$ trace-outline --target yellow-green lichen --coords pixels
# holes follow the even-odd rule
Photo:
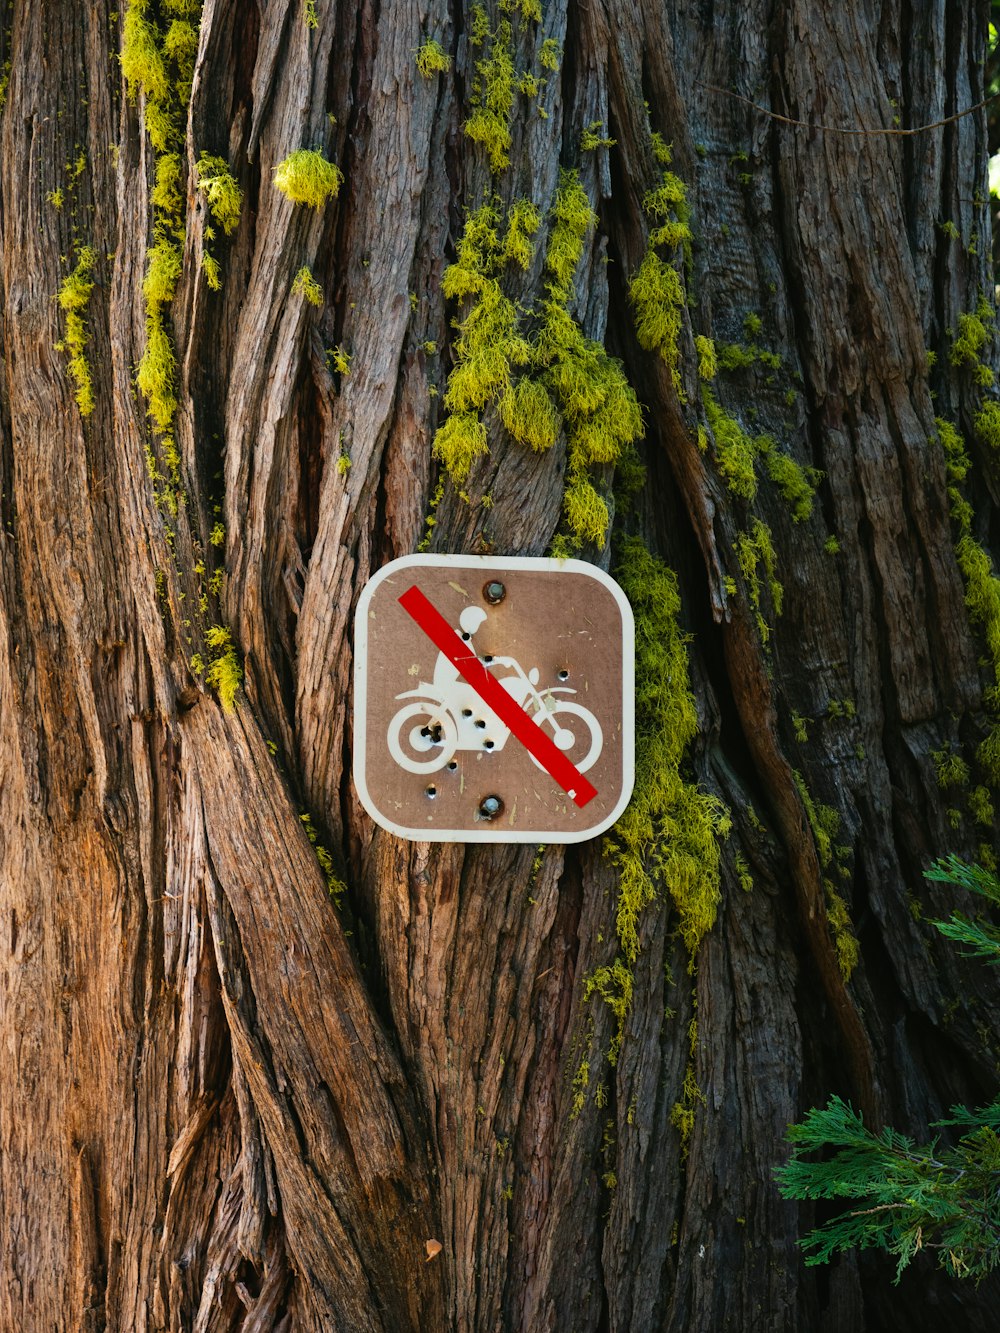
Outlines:
[[[315,280],[308,266],[302,266],[297,272],[292,284],[291,290],[292,294],[302,296],[304,300],[313,305],[318,306],[322,305],[323,299],[322,288]]]
[[[332,857],[328,850],[320,843],[318,833],[309,814],[305,812],[300,814],[300,821],[316,856],[335,906],[339,909],[343,896],[346,892],[346,886],[336,874]]]
[[[658,351],[670,370],[676,387],[680,387],[678,343],[681,326],[681,314],[684,304],[684,293],[680,275],[672,264],[660,258],[653,250],[648,250],[629,286],[629,297],[634,307],[637,338],[643,349]]]
[[[992,326],[992,312],[989,304],[984,298],[979,301],[975,312],[959,315],[958,331],[953,341],[949,356],[952,366],[970,366],[975,372],[980,366],[980,353],[988,342]]]
[[[437,431],[433,444],[433,455],[444,463],[449,475],[457,486],[466,482],[472,466],[477,458],[489,452],[485,427],[476,413],[454,411]]]
[[[182,269],[182,254],[179,246],[162,236],[147,252],[147,268],[142,287],[148,308],[150,304],[161,305],[168,304],[173,298]]]
[[[96,259],[95,252],[88,246],[78,252],[76,266],[59,287],[58,300],[66,318],[64,336],[60,343],[56,344],[57,349],[68,354],[68,371],[75,384],[75,396],[81,416],[87,416],[93,411],[95,404],[91,375],[85,352],[87,339],[84,316],[94,285],[92,273]]]
[[[195,167],[199,191],[205,196],[212,217],[227,235],[231,234],[239,223],[242,204],[242,192],[225,159],[203,152]]]
[[[969,812],[976,822],[988,828],[992,828],[995,817],[994,807],[989,791],[985,786],[979,785],[972,789],[968,794],[967,801]]]
[[[156,27],[146,18],[147,0],[129,0],[123,25],[122,49],[120,61],[129,99],[134,102],[141,91],[153,103],[164,103],[170,95],[170,85],[165,61],[161,52]]]
[[[617,140],[608,136],[604,129],[604,123],[599,120],[591,122],[582,132],[580,139],[580,152],[594,151],[602,147],[609,148],[616,145]]]
[[[419,71],[424,78],[432,78],[436,72],[446,72],[451,66],[451,57],[436,40],[426,39],[416,51],[415,62]]]
[[[539,52],[539,62],[542,68],[551,72],[558,72],[561,50],[558,42],[552,38],[548,38],[543,42]]]
[[[1000,454],[1000,404],[995,401],[986,401],[976,415],[974,421],[976,435],[980,442],[992,452]]]
[[[343,377],[347,377],[350,373],[351,356],[341,344],[329,350],[326,354],[327,363],[331,371]]]
[[[698,371],[700,379],[707,381],[714,379],[717,373],[717,359],[714,341],[710,338],[703,335],[695,335],[695,345],[698,356]]]
[[[206,683],[216,692],[225,711],[232,711],[243,677],[242,669],[232,641],[230,629],[215,624],[206,630],[206,641],[212,652],[212,659],[205,674]]]
[[[740,531],[735,538],[735,548],[738,562],[749,587],[750,603],[753,610],[762,642],[767,644],[771,630],[764,618],[762,604],[762,583],[758,570],[759,565],[763,565],[775,618],[781,615],[783,595],[783,588],[775,573],[776,563],[770,529],[761,519],[754,518],[748,531]]]
[[[542,383],[527,377],[522,377],[518,382],[504,392],[498,403],[498,415],[505,429],[516,439],[536,451],[542,451],[552,446],[557,438],[560,425],[560,418],[551,397]]]
[[[967,786],[970,774],[968,765],[960,756],[952,752],[950,746],[946,745],[939,750],[931,752],[931,757],[934,763],[938,785],[943,789],[953,786]]]
[[[319,151],[310,149],[299,149],[288,155],[275,169],[274,184],[293,204],[302,204],[318,210],[338,194],[343,178],[342,172]]]
[[[753,879],[749,864],[744,856],[738,850],[734,857],[734,867],[740,887],[745,892],[750,892],[753,888]]]
[[[689,1022],[688,1035],[688,1057],[679,1100],[672,1107],[669,1118],[670,1122],[678,1131],[680,1138],[681,1154],[682,1160],[687,1157],[694,1126],[697,1105],[706,1105],[706,1098],[697,1084],[695,1065],[697,1050],[698,1024],[696,1015]]]
[[[79,252],[77,265],[61,284],[58,295],[59,303],[66,315],[66,327],[63,340],[56,344],[56,349],[69,353],[68,368],[75,385],[75,397],[82,416],[90,415],[95,405],[91,377],[85,354],[86,334],[83,313],[86,309],[94,284],[91,274],[95,258],[94,250],[86,247]]]
[[[515,83],[512,33],[510,23],[505,21],[499,24],[493,39],[491,53],[476,63],[478,78],[473,89],[473,111],[463,127],[467,136],[485,147],[489,155],[491,169],[497,173],[508,166],[511,143],[511,121],[513,110]]]
[[[175,217],[179,217],[183,208],[181,159],[179,153],[165,153],[158,156],[155,171],[155,182],[151,197],[152,205]]]

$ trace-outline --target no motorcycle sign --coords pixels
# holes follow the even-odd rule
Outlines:
[[[576,560],[415,555],[392,562],[377,573],[362,592],[355,620],[354,777],[359,799],[377,823],[398,836],[424,841],[575,842],[596,836],[619,818],[631,795],[634,768],[633,693],[634,630],[631,609],[619,586],[598,568]]]

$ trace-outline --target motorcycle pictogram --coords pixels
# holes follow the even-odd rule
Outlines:
[[[407,700],[390,721],[387,731],[388,750],[395,762],[407,772],[427,775],[454,764],[458,752],[495,753],[502,750],[512,732],[461,677],[446,656],[439,653],[432,682],[421,682],[418,688],[398,694],[396,699]],[[546,729],[558,748],[567,753],[581,773],[596,764],[603,747],[603,733],[598,719],[587,708],[567,698],[553,698],[577,693],[571,686],[554,686],[539,690],[539,668],[526,671],[513,657],[487,656],[482,659],[487,666],[505,668],[512,674],[496,677],[498,682],[538,725]],[[479,607],[467,607],[460,616],[461,637],[468,642],[486,619],[486,613]],[[533,762],[544,771],[543,765],[532,755]]]

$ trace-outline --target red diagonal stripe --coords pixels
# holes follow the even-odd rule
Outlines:
[[[398,598],[399,602],[435,645],[451,662],[466,681],[581,809],[598,794],[596,789],[538,725],[499,683],[418,587],[414,585]]]

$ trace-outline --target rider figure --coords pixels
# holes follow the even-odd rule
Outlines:
[[[480,696],[461,676],[454,664],[447,655],[439,651],[433,674],[433,684],[449,702],[457,702],[460,706],[471,707],[480,714],[485,707]],[[497,656],[490,658],[490,664],[506,666],[514,669],[515,674],[505,678],[500,682],[516,701],[522,704],[531,688],[530,683],[525,680],[517,662],[512,658]],[[478,606],[466,606],[460,614],[459,623],[462,638],[474,654],[473,637],[487,619],[487,612]]]

